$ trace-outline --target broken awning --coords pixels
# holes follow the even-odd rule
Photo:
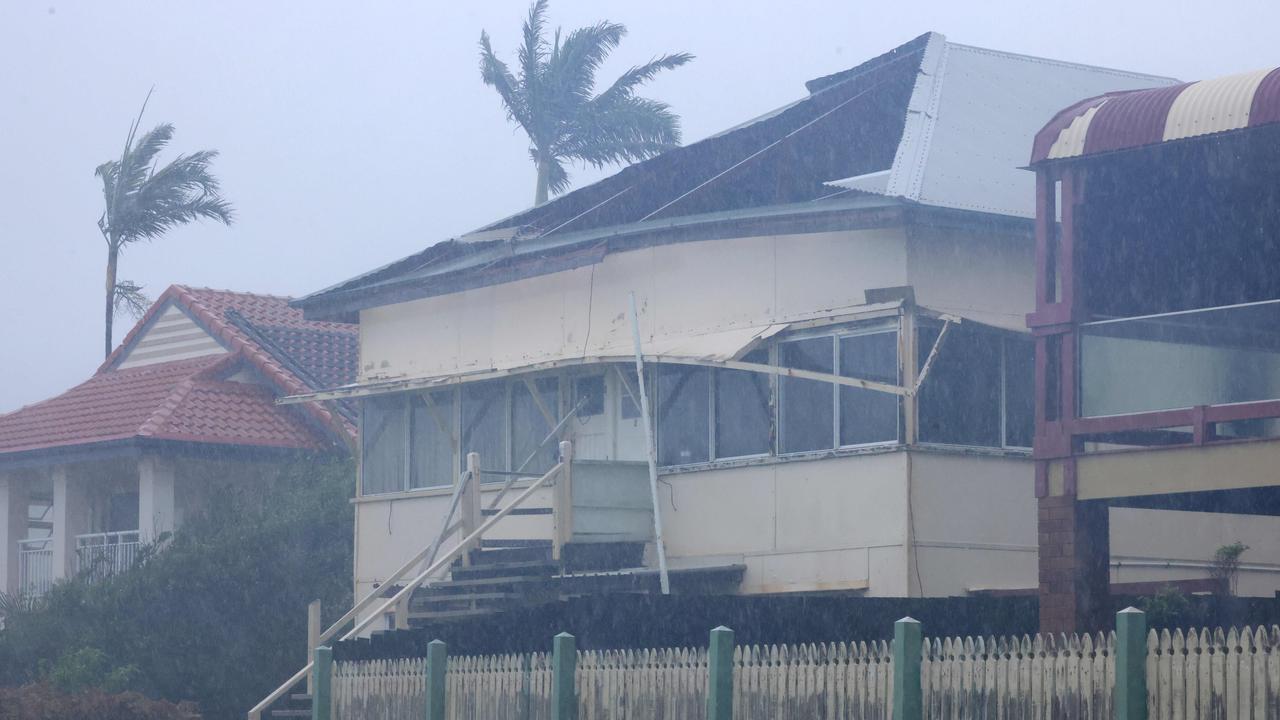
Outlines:
[[[1280,122],[1280,67],[1172,86],[1108,94],[1084,100],[1059,112],[1035,137],[1031,164],[1123,150],[1188,138],[1232,131]]]
[[[551,359],[508,367],[502,367],[421,378],[407,378],[355,384],[283,398],[279,402],[283,404],[341,399],[436,388],[558,368],[617,362],[634,362],[634,348],[622,346],[587,356]],[[690,335],[662,337],[644,342],[644,361],[716,365],[732,362],[748,353],[762,342],[790,327],[793,323],[774,323],[769,325],[738,328]]]
[[[741,370],[817,380],[908,396],[912,391],[903,387],[855,378],[742,362],[741,358],[763,342],[786,330],[794,330],[895,315],[900,311],[901,302],[863,304],[839,313],[817,314],[787,322],[648,339],[643,342],[643,362],[697,365]],[[282,398],[280,404],[325,401],[430,389],[567,367],[635,361],[634,347],[629,343],[608,346],[588,355],[555,358],[509,366],[417,378],[400,378],[350,385]]]

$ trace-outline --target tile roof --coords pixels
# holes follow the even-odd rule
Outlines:
[[[0,417],[0,455],[136,439],[319,450],[340,444],[339,429],[350,437],[355,428],[346,415],[336,415],[321,407],[286,408],[275,405],[276,397],[354,381],[358,359],[358,329],[352,324],[305,320],[300,310],[290,307],[290,298],[177,286],[168,288],[90,379],[60,395]],[[134,343],[141,339],[154,316],[171,303],[181,307],[230,352],[225,354],[164,362],[122,369],[117,367]],[[248,367],[262,383],[229,381],[229,377]]]

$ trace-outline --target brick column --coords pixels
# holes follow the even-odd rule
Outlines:
[[[1039,498],[1038,529],[1039,558],[1040,620],[1041,632],[1057,633],[1101,630],[1108,627],[1109,601],[1109,537],[1108,508],[1104,502],[1080,502],[1072,495],[1054,495]]]

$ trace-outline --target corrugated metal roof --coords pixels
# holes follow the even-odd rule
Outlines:
[[[1116,151],[1280,122],[1280,68],[1270,68],[1165,88],[1150,89],[1109,95],[1076,104],[1062,111],[1037,134],[1032,153],[1032,163]],[[1085,137],[1083,144],[1077,140],[1082,133]]]
[[[1030,218],[1034,216],[1034,178],[1021,170],[1027,144],[1058,108],[1072,99],[1105,92],[1172,84],[1174,79],[1015,54],[948,42],[942,35],[932,34],[921,63],[902,136],[883,194],[933,206]],[[867,191],[867,183],[855,178],[830,183],[837,186]],[[1084,143],[1083,128],[1069,128],[1067,142]]]

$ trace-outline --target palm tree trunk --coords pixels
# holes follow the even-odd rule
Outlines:
[[[537,176],[534,205],[539,206],[545,203],[548,199],[549,179],[549,162],[540,156],[536,163],[537,171]]]
[[[105,322],[104,357],[110,356],[113,349],[113,330],[114,304],[117,280],[118,247],[113,243],[109,242],[105,292]]]

